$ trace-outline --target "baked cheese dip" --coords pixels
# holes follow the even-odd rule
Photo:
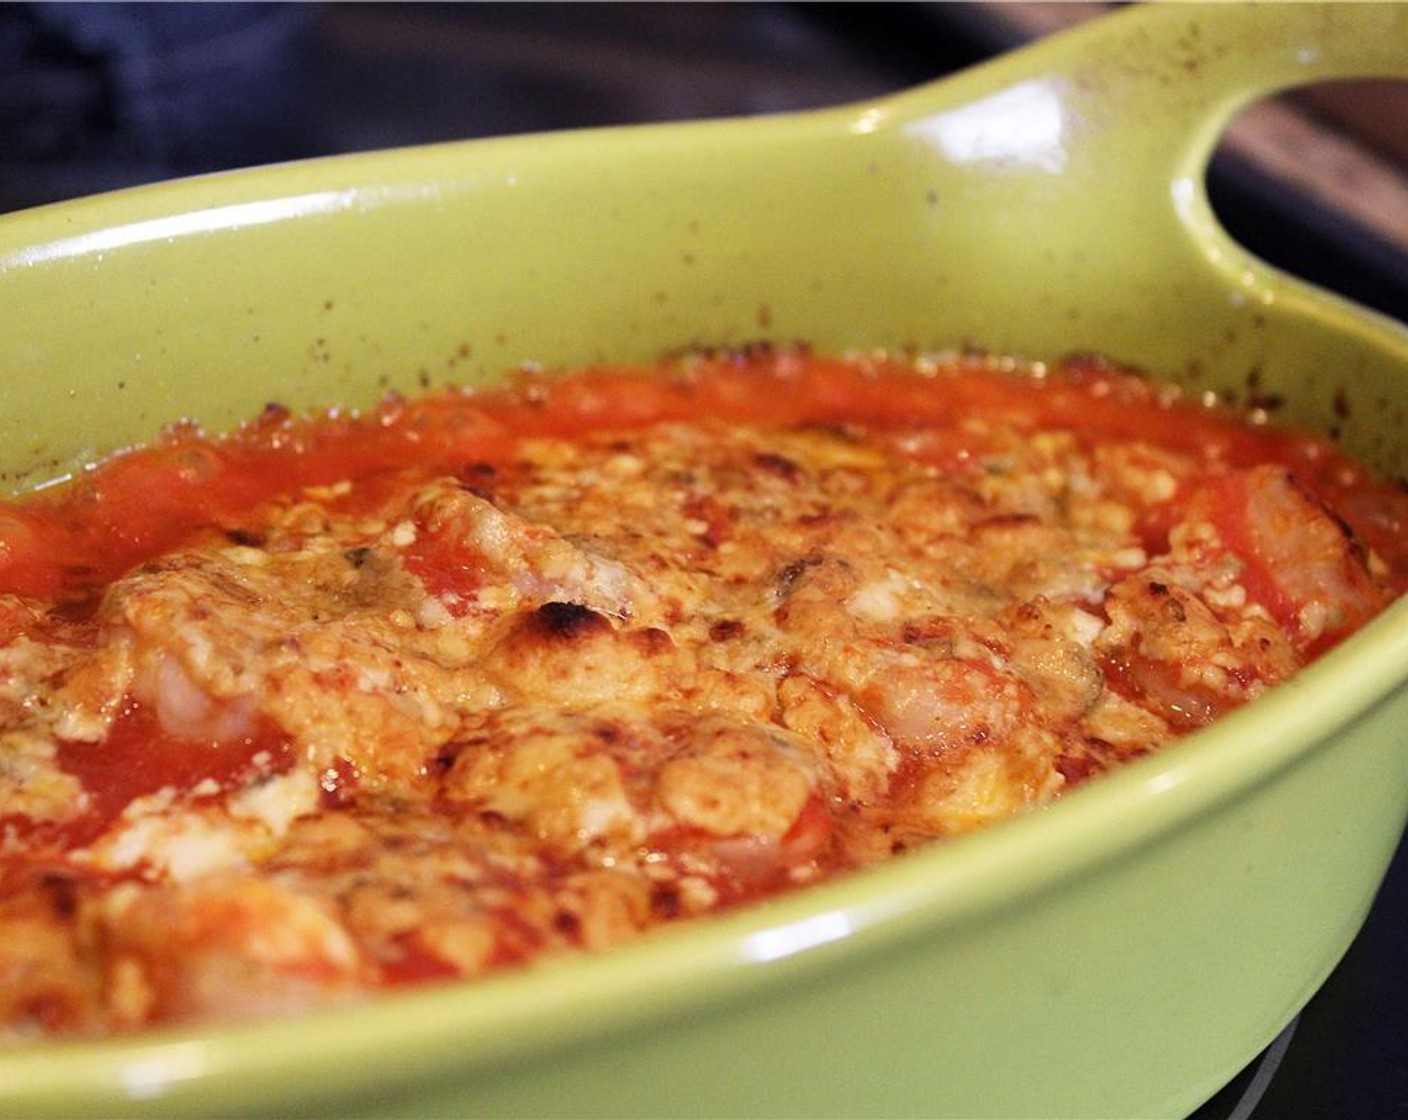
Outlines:
[[[7,1043],[274,1015],[367,998],[380,990],[525,966],[547,954],[605,950],[664,926],[805,886],[1038,807],[1266,692],[1377,613],[1405,586],[1408,499],[1316,439],[1197,403],[1093,359],[1046,366],[968,358],[820,357],[800,349],[757,349],[558,376],[522,376],[505,389],[388,399],[370,411],[297,418],[275,405],[234,435],[208,438],[188,424],[95,466],[61,489],[0,507],[0,1035]]]

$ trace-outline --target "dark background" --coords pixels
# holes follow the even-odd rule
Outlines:
[[[294,5],[289,4],[0,4],[0,210],[11,210],[160,179],[308,156],[547,129],[775,112],[831,105],[892,92],[945,74],[1016,45],[1018,36],[980,6],[963,4],[492,4]],[[1340,968],[1283,1037],[1197,1116],[1241,1120],[1390,1120],[1408,1114],[1408,858],[1401,851],[1371,918]],[[1234,235],[1252,250],[1297,273],[1408,322],[1408,263],[1403,250],[1225,153],[1214,162],[1209,185],[1215,206]]]

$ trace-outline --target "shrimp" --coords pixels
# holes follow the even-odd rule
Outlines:
[[[351,997],[372,975],[349,933],[330,911],[309,898],[294,895],[268,880],[244,876],[216,877],[178,889],[129,886],[111,893],[103,902],[97,919],[107,952],[107,985],[123,1018],[131,1025],[216,1018],[237,1019],[291,1012]]]
[[[1267,465],[1230,474],[1201,488],[1190,500],[1186,525],[1170,535],[1174,549],[1187,552],[1229,550],[1236,554],[1242,565],[1239,580],[1249,596],[1267,609],[1301,652],[1317,653],[1338,641],[1386,606],[1392,593],[1371,574],[1369,553],[1349,528],[1284,468]],[[1215,542],[1191,542],[1199,522],[1209,523],[1216,531]]]

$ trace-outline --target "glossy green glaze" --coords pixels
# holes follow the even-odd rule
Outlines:
[[[1040,360],[1091,349],[1205,390],[1283,395],[1287,421],[1339,432],[1348,448],[1390,472],[1408,474],[1408,332],[1269,271],[1222,235],[1201,185],[1209,149],[1236,108],[1276,88],[1334,76],[1408,75],[1408,8],[1392,5],[1148,6],[903,96],[807,115],[492,141],[338,159],[168,184],[0,219],[0,465],[12,490],[40,484],[183,415],[218,429],[254,414],[270,398],[295,406],[366,403],[389,388],[496,379],[510,365],[649,359],[686,345],[803,339],[826,351],[857,347],[983,348]],[[432,990],[294,1022],[43,1048],[0,1056],[0,1114],[228,1113],[267,1115],[1177,1115],[1193,1109],[1273,1037],[1334,966],[1362,919],[1405,822],[1408,760],[1396,729],[1408,725],[1408,608],[1400,606],[1278,693],[1190,740],[1036,814],[791,898],[663,935],[599,960],[568,960],[475,986]]]

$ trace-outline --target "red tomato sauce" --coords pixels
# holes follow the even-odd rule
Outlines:
[[[213,782],[220,792],[241,786],[258,775],[285,773],[293,763],[283,731],[264,722],[252,734],[225,741],[192,741],[179,738],[162,729],[155,716],[140,702],[130,701],[112,724],[102,743],[59,742],[60,767],[80,779],[89,799],[86,813],[65,825],[65,838],[72,846],[80,846],[104,832],[132,800],[170,787],[177,796],[189,795],[204,782]]]
[[[393,474],[404,469],[455,474],[505,461],[522,439],[705,418],[761,424],[836,423],[895,430],[930,426],[917,456],[940,465],[963,466],[983,450],[957,422],[973,415],[1010,423],[1018,430],[1067,429],[1088,445],[1111,439],[1135,439],[1237,467],[1273,461],[1291,468],[1305,487],[1351,522],[1356,533],[1389,564],[1397,590],[1408,588],[1408,497],[1399,486],[1377,481],[1322,437],[1272,429],[1229,411],[1193,404],[1142,378],[1092,359],[1073,360],[1042,377],[998,371],[978,360],[959,361],[920,376],[898,358],[855,362],[790,350],[764,350],[666,365],[657,370],[603,366],[567,380],[533,379],[505,390],[485,392],[451,389],[411,400],[391,396],[369,411],[296,417],[276,405],[232,435],[211,439],[190,426],[175,427],[151,445],[110,457],[58,492],[0,506],[0,593],[80,601],[123,572],[203,530],[235,527],[242,513],[267,500],[307,487]],[[420,563],[433,578],[453,578],[455,559],[426,554]],[[1166,527],[1151,521],[1145,531],[1153,539]]]

